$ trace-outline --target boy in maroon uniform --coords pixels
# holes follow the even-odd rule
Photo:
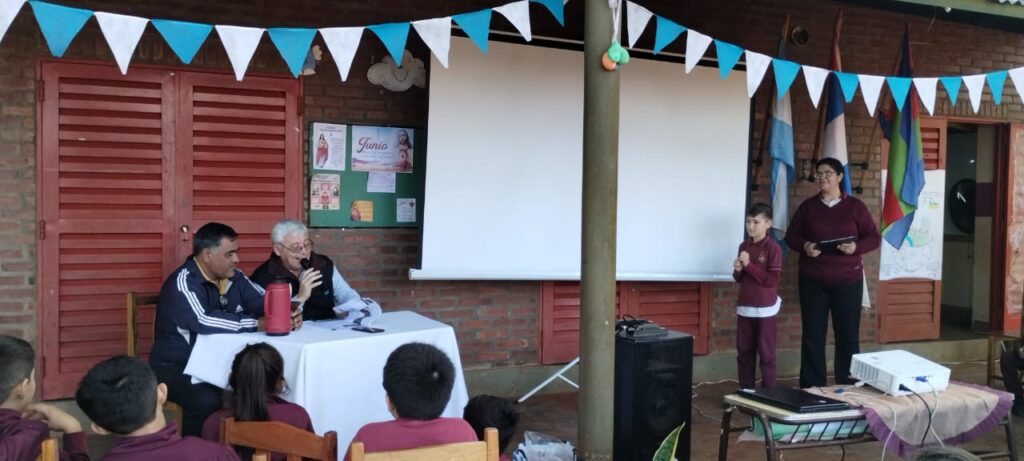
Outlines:
[[[733,277],[740,285],[737,306],[737,361],[739,388],[744,389],[754,388],[757,360],[759,355],[763,387],[775,386],[776,316],[782,301],[777,294],[781,268],[781,248],[767,234],[772,225],[772,209],[768,204],[756,203],[747,211],[745,225],[748,236],[739,246],[738,256],[733,263]]]
[[[41,442],[49,436],[51,430],[63,432],[63,451],[60,455],[60,460],[87,461],[86,437],[78,420],[56,407],[40,403],[33,403],[36,386],[34,375],[34,352],[30,344],[20,338],[0,334],[0,461],[35,461],[41,450]]]
[[[383,371],[383,386],[386,392],[386,403],[395,420],[366,424],[354,435],[353,442],[362,442],[366,453],[408,449],[453,443],[478,441],[474,430],[464,419],[441,417],[448,403],[454,382],[456,372],[452,363],[445,353],[434,346],[422,343],[409,343],[401,346],[390,354]]]
[[[114,434],[120,436],[115,445],[103,460],[108,461],[128,461],[132,460],[163,461],[189,460],[194,461],[239,461],[238,457],[231,448],[190,436],[178,436],[176,423],[166,423],[162,409],[167,397],[166,384],[158,383],[154,373],[146,364],[136,359],[124,356],[117,356],[96,364],[83,378],[76,393],[76,400],[79,406],[93,422],[92,427],[95,432],[101,434]]]

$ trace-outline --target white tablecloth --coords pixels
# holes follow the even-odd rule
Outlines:
[[[390,353],[402,344],[420,342],[434,345],[446,353],[457,371],[451,397],[443,416],[461,417],[468,398],[455,334],[451,327],[410,311],[386,312],[373,326],[385,329],[384,333],[368,334],[337,327],[339,322],[305,322],[302,329],[282,337],[268,336],[263,332],[234,334],[199,335],[184,373],[196,379],[222,387],[227,385],[230,367],[235,355],[248,344],[262,342],[270,343],[282,354],[285,364],[285,378],[290,391],[282,397],[304,407],[310,415],[315,431],[321,435],[330,430],[337,431],[340,457],[358,429],[367,423],[393,419],[386,407],[382,378],[384,365]]]

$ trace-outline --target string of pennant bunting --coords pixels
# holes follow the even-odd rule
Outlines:
[[[627,30],[629,47],[633,47],[653,18],[655,22],[655,36],[653,53],[657,54],[679,37],[682,33],[686,32],[685,72],[689,73],[703,58],[713,42],[716,50],[720,77],[724,80],[742,56],[746,59],[748,96],[752,97],[760,85],[770,64],[772,68],[778,98],[783,98],[799,73],[803,74],[812,104],[817,108],[827,77],[835,73],[847,103],[851,103],[859,87],[869,113],[873,116],[884,84],[888,86],[900,111],[912,84],[929,114],[933,113],[938,85],[940,81],[954,107],[962,83],[966,86],[973,111],[978,113],[985,84],[991,91],[993,103],[1000,105],[1005,81],[1009,75],[1018,94],[1024,99],[1024,67],[973,75],[910,78],[906,77],[858,74],[829,70],[764,55],[706,35],[651,12],[644,7],[627,0]]]
[[[101,30],[122,73],[126,75],[131,59],[145,29],[150,22],[181,61],[188,65],[212,31],[216,29],[237,78],[241,82],[264,33],[267,33],[293,75],[297,78],[315,36],[319,32],[338,67],[342,82],[346,80],[355,54],[365,29],[369,29],[381,41],[397,65],[401,62],[411,26],[443,66],[447,69],[452,22],[456,23],[482,51],[486,54],[492,13],[497,12],[506,18],[528,42],[532,39],[529,2],[539,3],[546,7],[560,24],[564,25],[564,0],[519,0],[497,7],[446,17],[354,27],[304,28],[270,28],[217,25],[162,19],[154,19],[74,8],[36,0],[0,0],[0,42],[25,3],[29,3],[49,49],[54,56],[61,57],[71,42],[91,17],[95,16]]]

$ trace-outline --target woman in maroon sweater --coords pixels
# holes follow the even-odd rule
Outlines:
[[[835,336],[835,383],[840,384],[852,383],[849,374],[851,356],[859,352],[859,332],[864,271],[861,255],[876,249],[880,246],[880,236],[873,218],[863,202],[842,192],[843,165],[835,158],[823,158],[817,162],[815,176],[820,193],[802,202],[791,219],[785,238],[787,245],[800,253],[799,268],[799,290],[802,326],[800,388],[826,385],[825,343],[830,312]],[[819,243],[844,238],[853,239],[832,249]]]

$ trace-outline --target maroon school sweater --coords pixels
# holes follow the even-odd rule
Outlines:
[[[476,435],[472,427],[463,419],[443,417],[431,420],[398,419],[390,421],[366,424],[354,435],[353,442],[357,441],[362,442],[366,453],[408,449],[445,444],[477,441]],[[349,460],[347,451],[345,461]]]
[[[39,421],[22,419],[20,411],[9,409],[0,409],[0,460],[7,461],[35,461],[41,450],[41,442],[49,436],[50,432],[47,426]],[[63,448],[60,454],[61,461],[88,461],[89,457],[87,452],[86,439],[84,432],[77,432],[63,435]]]
[[[285,423],[312,433],[314,430],[308,412],[301,406],[284,400],[274,395],[268,402],[267,409],[269,420]],[[211,414],[204,423],[202,431],[202,439],[214,442],[219,442],[220,428],[221,419],[234,415],[231,409],[224,409]],[[285,454],[275,453],[270,458],[275,461],[280,461],[286,458]]]
[[[104,457],[102,461],[130,461],[134,460],[153,461],[177,461],[181,460],[200,461],[240,461],[232,448],[190,436],[183,437],[178,435],[176,424],[172,422],[159,431],[148,435],[132,437],[119,437],[111,451]]]
[[[736,254],[745,251],[750,255],[750,263],[740,271],[733,271],[733,277],[740,285],[737,304],[741,306],[756,307],[769,307],[774,306],[778,298],[778,286],[782,267],[781,249],[772,238],[765,236],[761,241],[757,242],[747,239],[740,244]]]
[[[807,199],[799,206],[790,221],[785,240],[788,246],[800,254],[799,265],[800,275],[827,284],[844,284],[860,281],[863,277],[863,264],[861,255],[879,248],[881,239],[875,221],[865,205],[857,198],[843,194],[839,202],[831,207],[822,202],[819,194]],[[841,252],[831,253],[824,252],[817,257],[809,257],[803,249],[805,242],[818,242],[852,236],[856,238],[856,250],[851,256]]]

